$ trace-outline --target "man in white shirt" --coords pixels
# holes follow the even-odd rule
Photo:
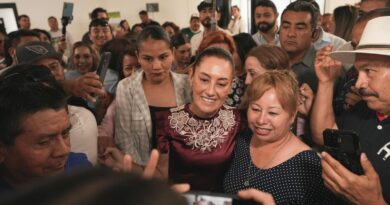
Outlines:
[[[252,37],[258,46],[266,44],[280,46],[279,36],[278,32],[278,28],[276,24],[277,19],[279,14],[278,13],[275,5],[272,1],[268,0],[261,0],[259,1],[258,1],[255,7],[254,21],[258,30]]]
[[[63,35],[61,30],[59,28],[59,24],[57,18],[53,16],[50,16],[48,19],[48,24],[50,28],[49,32],[51,36],[52,40],[52,44],[58,52],[60,52],[66,55],[67,56],[69,56],[70,52],[68,51],[72,48],[73,42],[72,38],[69,32],[66,32],[66,39],[65,41],[61,40],[63,39]]]
[[[201,23],[203,26],[204,30],[199,33],[194,35],[191,39],[191,53],[193,56],[196,55],[196,51],[197,51],[202,40],[204,36],[211,32],[212,32],[212,16],[213,14],[212,9],[212,5],[213,4],[202,1],[197,7],[197,8],[199,12],[199,19]],[[230,35],[232,34],[228,31],[223,29],[217,26],[216,29],[220,31],[222,31]]]

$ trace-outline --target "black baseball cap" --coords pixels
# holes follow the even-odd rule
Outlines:
[[[50,43],[41,41],[34,41],[32,42],[28,42],[16,48],[16,53],[17,63],[32,63],[42,59],[49,58],[53,58],[59,60],[60,62],[62,58],[62,54],[56,51],[52,45]]]

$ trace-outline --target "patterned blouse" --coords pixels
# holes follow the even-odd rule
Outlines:
[[[171,111],[157,113],[156,119],[157,131],[156,129],[157,145],[158,149],[164,153],[169,152],[169,179],[174,183],[189,183],[192,190],[211,191],[222,191],[222,182],[225,171],[229,167],[235,143],[235,137],[239,131],[240,127],[241,117],[239,111],[231,107],[224,105],[214,117],[209,119],[200,118],[190,111],[189,104],[184,105],[170,110]]]
[[[284,162],[271,168],[263,169],[256,167],[253,163],[251,158],[249,149],[252,132],[248,130],[242,133],[237,137],[234,157],[231,166],[227,172],[223,184],[225,192],[231,194],[235,194],[241,190],[252,188],[271,193],[275,200],[276,204],[292,204],[309,205],[314,204],[318,205],[333,204],[341,205],[346,204],[334,196],[324,185],[321,175],[322,169],[320,163],[320,159],[317,153],[312,150],[302,151]]]

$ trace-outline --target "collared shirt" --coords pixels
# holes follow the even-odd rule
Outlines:
[[[390,139],[389,135],[390,131],[390,118],[387,118],[380,122],[377,117],[376,112],[368,107],[366,102],[361,101],[350,109],[344,112],[336,119],[338,128],[344,130],[350,130],[359,134],[359,140],[362,151],[365,153],[378,175],[380,180],[384,199],[388,203],[390,203]]]
[[[319,39],[315,42],[313,44],[315,49],[318,50],[328,45],[332,45],[334,50],[337,50],[347,42],[343,39],[339,37],[324,31],[322,30],[324,29],[320,28],[320,35]]]
[[[293,65],[292,68],[297,78],[300,85],[306,82],[315,93],[317,90],[318,83],[318,79],[315,73],[314,68],[314,63],[316,52],[316,51],[313,45],[306,51],[305,55],[301,61]]]
[[[83,153],[78,153],[70,152],[64,168],[64,172],[70,172],[76,169],[83,168],[87,168],[92,167],[92,165],[88,160],[85,154]],[[11,191],[15,191],[15,187],[11,186],[4,178],[0,177],[0,195],[2,194],[6,194]]]
[[[302,60],[299,62],[293,65],[292,68],[295,74],[298,81],[299,85],[302,85],[304,83],[308,84],[313,91],[315,93],[316,93],[318,85],[318,79],[315,73],[314,67],[314,63],[316,52],[316,51],[313,45],[306,51],[306,52]],[[307,121],[305,118],[297,116],[296,132],[297,136],[298,136],[302,137],[305,142],[310,142],[311,137],[310,134],[310,130],[308,126]]]
[[[125,153],[131,155],[134,162],[140,165],[144,165],[147,163],[152,146],[152,125],[150,111],[146,97],[143,89],[142,82],[144,72],[143,71],[134,74],[130,77],[126,78],[119,82],[117,89],[116,96],[115,135],[115,141],[119,148]],[[182,74],[178,74],[171,72],[171,74],[174,86],[177,106],[179,106],[189,102],[191,97],[191,90],[188,84],[187,79],[188,79],[187,75]]]
[[[280,47],[280,43],[279,34],[276,33],[274,39],[274,41],[270,43],[271,42],[268,42],[264,36],[258,31],[258,32],[253,35],[252,36],[252,37],[258,46],[263,45],[272,44],[270,45],[275,45]]]

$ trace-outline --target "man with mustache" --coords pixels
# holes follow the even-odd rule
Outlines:
[[[261,45],[267,44],[280,46],[278,31],[278,26],[277,28],[276,21],[277,19],[279,14],[278,13],[275,5],[272,1],[268,0],[261,0],[257,2],[257,3],[254,10],[254,20],[258,30],[259,31],[252,36],[254,40],[258,46]]]
[[[360,157],[360,163],[363,169],[363,175],[354,174],[325,152],[321,154],[322,158],[321,162],[323,169],[322,176],[327,187],[353,204],[369,205],[374,204],[390,204],[390,134],[390,94],[389,90],[390,82],[390,39],[387,35],[390,31],[390,15],[371,19],[365,27],[359,44],[354,51],[338,51],[331,53],[331,49],[325,49],[317,53],[315,68],[319,80],[318,91],[313,107],[311,119],[312,130],[314,139],[319,145],[324,143],[322,133],[324,129],[329,128],[355,131],[359,136],[360,145],[363,152]],[[356,87],[363,100],[337,118],[335,118],[332,106],[333,89],[335,80],[339,74],[341,63],[353,63],[358,72]]]
[[[361,96],[360,96],[358,91],[355,86],[356,81],[358,76],[357,70],[352,66],[345,74],[343,81],[343,86],[339,88],[337,94],[334,98],[333,106],[336,116],[340,115],[344,111],[349,109],[361,100]],[[352,41],[345,45],[344,48],[350,47],[350,50],[355,49],[359,43],[362,33],[368,21],[375,18],[382,16],[390,16],[390,8],[382,8],[378,9],[375,9],[366,13],[357,20],[352,30]],[[332,50],[335,50],[334,46]]]
[[[196,53],[202,40],[204,36],[213,31],[212,28],[212,24],[215,23],[215,25],[217,20],[216,18],[214,23],[212,19],[213,14],[212,9],[213,5],[212,4],[205,1],[202,1],[197,7],[197,8],[199,12],[199,20],[203,26],[204,30],[194,35],[191,39],[191,52],[192,56],[196,55]],[[232,34],[228,31],[219,27],[220,26],[216,25],[216,30],[220,30],[230,35]],[[215,18],[217,14],[218,13],[215,13]]]

